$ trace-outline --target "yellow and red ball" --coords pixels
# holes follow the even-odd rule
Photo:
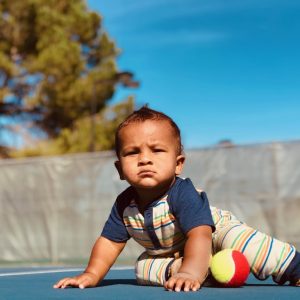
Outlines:
[[[210,269],[213,276],[215,280],[223,286],[228,287],[238,287],[243,285],[246,281],[249,275],[250,271],[249,263],[243,253],[236,250],[230,249],[224,249],[214,255],[211,261]]]

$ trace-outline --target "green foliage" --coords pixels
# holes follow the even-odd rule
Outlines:
[[[117,127],[123,119],[133,112],[135,106],[133,98],[130,97],[124,101],[113,106],[106,107],[106,108],[92,118],[87,117],[77,120],[74,125],[73,129],[66,128],[61,131],[60,135],[56,138],[41,142],[33,148],[27,148],[17,151],[11,152],[11,157],[38,156],[56,155],[70,153],[74,153],[87,152],[91,150],[98,151],[110,150],[114,148],[114,137]]]
[[[115,61],[118,51],[108,35],[101,30],[101,16],[94,12],[89,11],[84,0],[0,0],[0,115],[17,120],[18,124],[29,121],[39,128],[62,147],[62,151],[72,152],[81,151],[88,148],[76,145],[77,140],[74,136],[80,122],[83,127],[89,127],[90,119],[97,114],[96,119],[100,117],[99,112],[104,109],[108,101],[112,96],[119,79]],[[108,149],[112,147],[110,139],[104,136],[110,135],[111,128],[105,123],[106,129],[97,129],[99,135],[103,135],[101,145],[89,150]]]

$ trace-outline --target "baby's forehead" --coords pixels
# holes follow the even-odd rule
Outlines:
[[[164,129],[164,130],[172,132],[173,130],[173,129],[169,121],[162,119],[151,119],[147,120],[138,120],[130,123],[123,127],[122,129],[125,129],[134,126],[136,129],[139,128],[151,126],[151,127],[155,126],[157,128]]]
[[[171,136],[172,138],[176,136],[176,133],[174,129],[168,121],[164,120],[148,120],[144,121],[140,121],[131,123],[125,126],[120,130],[120,134],[122,137],[127,136],[131,137],[132,136],[144,134],[146,135],[159,136]]]
[[[161,145],[166,144],[169,146],[175,147],[177,152],[181,154],[182,148],[180,140],[180,136],[170,122],[167,120],[153,119],[155,120],[147,120],[131,122],[122,127],[119,131],[117,135],[117,152],[122,147],[135,145],[143,143],[154,145],[154,144]]]

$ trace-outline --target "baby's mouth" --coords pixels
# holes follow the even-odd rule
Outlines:
[[[154,171],[150,170],[142,170],[138,172],[138,175],[143,177],[146,176],[152,176],[156,173]]]

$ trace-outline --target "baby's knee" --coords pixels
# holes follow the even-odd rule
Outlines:
[[[141,285],[150,285],[163,286],[164,283],[168,274],[168,269],[170,264],[174,261],[174,257],[163,257],[151,256],[144,252],[140,256],[137,260],[135,266],[135,272],[137,283]]]
[[[149,255],[145,252],[143,252],[138,258],[135,264],[135,274],[137,282],[140,285],[147,285],[147,283],[144,277],[144,274],[145,264],[149,258]]]

